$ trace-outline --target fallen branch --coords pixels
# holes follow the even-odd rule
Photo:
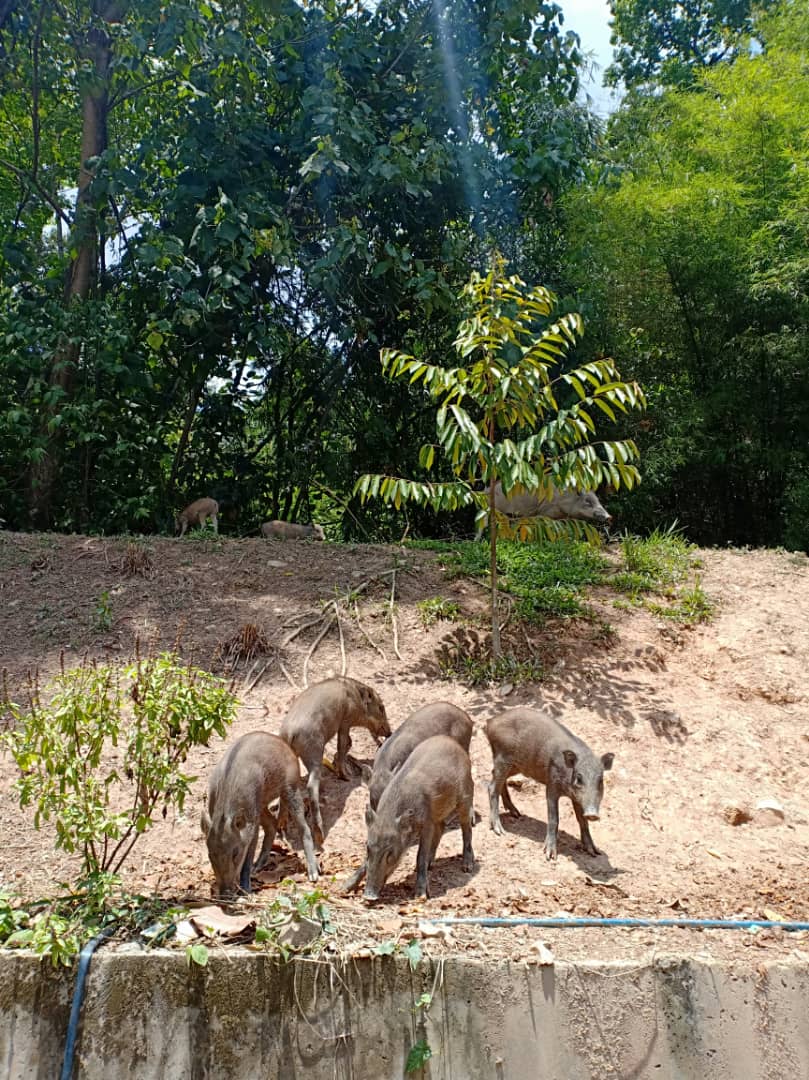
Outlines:
[[[305,688],[308,687],[308,679],[307,675],[309,662],[321,641],[325,636],[335,621],[336,615],[332,615],[318,634],[311,646],[304,661],[303,670],[303,683]]]
[[[387,663],[386,655],[380,646],[378,646],[365,629],[360,619],[359,608],[358,604],[355,599],[354,608],[355,606],[355,617],[358,628],[371,646],[379,653],[383,660],[383,661]]]
[[[347,662],[342,624],[339,613],[338,601],[334,601],[333,606],[337,622],[341,655],[341,676],[344,677],[347,672]]]
[[[296,692],[300,692],[300,689],[291,676],[283,662],[279,658],[279,665],[282,672],[292,687]]]
[[[264,664],[252,682],[243,689],[243,694],[249,693],[260,680],[267,669],[271,661],[268,659]]]
[[[395,603],[396,567],[391,572],[391,593],[389,605],[393,637],[393,645],[394,653],[401,662],[403,659],[398,647],[398,628],[395,613]]]

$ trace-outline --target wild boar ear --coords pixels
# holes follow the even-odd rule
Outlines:
[[[247,823],[245,814],[241,811],[232,819],[232,826],[235,831],[241,833]]]
[[[201,813],[200,824],[204,836],[207,837],[211,828],[211,818],[206,808],[203,809]]]
[[[614,759],[614,753],[607,753],[601,756],[601,760],[603,767],[605,771],[609,771],[612,767]]]
[[[372,779],[373,772],[372,768],[365,764],[360,764],[360,775],[361,781],[364,786],[369,787]]]
[[[564,760],[566,764],[570,769],[574,768],[578,760],[575,751],[568,749],[563,751]]]
[[[415,816],[415,812],[411,807],[399,815],[396,820],[397,829],[410,824]]]
[[[376,816],[375,812],[369,803],[366,807],[365,817],[366,827],[370,829],[373,824],[375,820]]]

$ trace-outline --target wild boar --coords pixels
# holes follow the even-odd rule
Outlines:
[[[261,524],[261,533],[265,538],[288,539],[306,539],[325,540],[324,529],[318,524],[309,524],[305,525],[285,522],[280,520],[275,520]]]
[[[383,886],[400,861],[407,847],[418,840],[415,897],[428,896],[428,874],[448,818],[456,812],[461,825],[463,843],[462,864],[464,871],[471,872],[475,863],[472,847],[473,808],[473,784],[469,755],[455,740],[445,735],[434,735],[418,745],[392,777],[375,810],[369,805],[366,811],[366,823],[368,830],[366,857],[367,876],[364,897],[376,901]]]
[[[495,488],[495,508],[511,517],[529,517],[540,516],[555,520],[574,519],[585,521],[595,525],[608,524],[612,519],[593,491],[558,490],[554,489],[550,498],[543,498],[536,493],[524,492],[505,497],[501,485],[498,481]]]
[[[221,897],[233,896],[239,887],[245,893],[251,892],[251,874],[260,825],[265,833],[255,869],[259,870],[267,863],[278,826],[278,818],[269,809],[270,803],[280,798],[281,815],[291,814],[301,831],[308,876],[311,881],[317,881],[319,873],[312,835],[305,814],[304,787],[297,757],[287,743],[277,736],[263,731],[256,731],[244,735],[233,744],[210,775],[207,808],[202,811],[201,825],[216,880],[216,892]]]
[[[432,736],[445,735],[453,739],[468,753],[473,729],[472,720],[465,711],[448,702],[436,702],[422,707],[411,714],[382,745],[377,752],[372,770],[366,766],[362,768],[363,781],[369,788],[369,806],[375,810],[383,792],[396,772],[408,758],[415,748]],[[366,873],[366,866],[365,862],[342,886],[342,892],[351,892],[359,885]]]
[[[568,796],[571,800],[580,829],[582,846],[591,856],[600,854],[591,837],[588,822],[598,820],[603,788],[603,773],[612,767],[614,755],[608,752],[598,759],[587,745],[556,720],[537,710],[518,707],[488,720],[486,732],[492,749],[493,763],[492,779],[489,786],[491,828],[500,836],[503,832],[499,812],[499,800],[502,794],[504,806],[514,817],[520,817],[506,786],[506,779],[517,772],[546,785],[548,822],[544,848],[547,859],[552,860],[557,856],[558,810],[560,796]]]
[[[348,752],[351,746],[350,729],[358,725],[369,730],[378,743],[391,734],[383,703],[374,690],[356,680],[346,677],[336,677],[314,684],[295,699],[281,725],[280,735],[300,758],[308,771],[307,785],[317,845],[322,845],[324,837],[319,792],[323,753],[327,743],[337,734],[337,748],[334,764],[337,775],[346,780],[351,778],[347,768]]]
[[[441,734],[453,738],[468,754],[473,728],[472,720],[464,710],[450,703],[442,701],[426,705],[412,713],[382,745],[377,752],[371,770],[363,770],[363,779],[368,783],[370,806],[375,809],[384,790],[395,772],[404,762],[418,745],[430,737]]]
[[[215,531],[218,535],[218,517],[219,507],[217,501],[211,498],[202,498],[191,503],[178,515],[175,521],[175,533],[179,532],[181,539],[185,534],[188,528],[203,527],[209,518]]]

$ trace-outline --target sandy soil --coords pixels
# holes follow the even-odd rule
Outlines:
[[[591,598],[603,621],[567,620],[529,634],[548,676],[540,683],[520,687],[472,688],[440,676],[438,659],[456,646],[471,650],[484,636],[485,591],[473,582],[448,578],[437,556],[396,547],[245,540],[149,540],[150,576],[125,575],[126,540],[3,533],[0,537],[0,657],[12,697],[19,697],[26,672],[38,667],[42,679],[83,655],[128,658],[137,638],[167,646],[177,638],[197,665],[223,672],[217,649],[250,621],[279,645],[307,610],[314,618],[333,597],[371,581],[359,594],[361,623],[343,623],[347,672],[378,689],[394,727],[423,703],[444,699],[465,708],[476,721],[471,754],[480,822],[474,831],[475,871],[462,873],[458,828],[443,837],[431,878],[432,899],[413,902],[415,849],[407,855],[375,908],[336,895],[339,883],[363,859],[365,790],[325,771],[322,789],[327,836],[321,865],[335,920],[358,947],[412,932],[420,917],[439,915],[546,915],[750,917],[809,920],[809,816],[806,780],[809,775],[809,716],[805,681],[809,663],[809,559],[784,552],[720,550],[700,552],[702,584],[717,606],[713,623],[688,630],[641,610],[618,610],[608,589]],[[513,781],[520,820],[504,815],[505,837],[490,832],[486,791],[492,760],[483,727],[490,714],[519,705],[544,706],[599,752],[617,755],[593,838],[605,854],[593,858],[581,852],[572,807],[562,802],[558,862],[544,860],[545,790],[526,779]],[[567,958],[607,955],[638,957],[650,949],[736,957],[763,949],[809,960],[809,935],[761,932],[457,930],[443,947],[523,957],[540,937]],[[158,823],[137,847],[125,876],[127,886],[172,895],[209,895],[211,875],[198,823],[209,771],[224,751],[222,741],[196,753],[189,764],[199,778],[183,817]],[[0,757],[0,882],[26,896],[47,894],[71,873],[71,863],[14,801],[12,761]],[[267,666],[237,672],[240,706],[230,739],[255,728],[278,731],[320,626],[299,633]],[[342,658],[335,624],[308,659],[308,682],[340,673]],[[443,622],[424,628],[415,603],[436,595],[455,601],[472,628]],[[278,852],[255,900],[270,901],[282,877],[305,881],[297,854]],[[732,808],[754,807],[760,799],[775,799],[784,811],[731,825]],[[373,579],[396,566],[396,640],[387,611],[391,576]],[[370,763],[374,748],[370,735],[357,731],[352,753]],[[111,625],[99,630],[96,609],[106,591]],[[510,627],[515,647],[528,648],[520,628]]]

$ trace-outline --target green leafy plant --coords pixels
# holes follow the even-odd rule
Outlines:
[[[192,943],[187,946],[185,952],[186,958],[186,962],[189,968],[196,966],[206,968],[209,957],[209,950],[203,943]]]
[[[594,414],[600,411],[615,422],[617,413],[642,407],[645,399],[637,384],[622,382],[612,360],[597,359],[568,371],[562,365],[568,350],[576,345],[584,330],[580,316],[571,312],[550,323],[557,298],[541,285],[529,289],[518,276],[506,277],[501,259],[485,276],[474,272],[462,295],[470,314],[460,323],[454,347],[463,366],[440,367],[391,348],[381,350],[382,369],[388,377],[421,384],[430,396],[440,402],[435,419],[438,443],[455,477],[452,481],[431,483],[383,475],[363,475],[354,488],[363,500],[376,496],[398,508],[408,500],[443,511],[476,506],[478,523],[488,522],[490,538],[489,563],[491,598],[492,655],[496,660],[501,654],[497,576],[497,535],[524,539],[542,534],[551,538],[566,532],[594,532],[581,522],[563,523],[537,518],[512,525],[495,508],[495,486],[499,480],[506,495],[528,490],[548,498],[554,489],[593,489],[603,482],[631,487],[639,480],[636,445],[631,441],[597,441]],[[419,463],[428,471],[434,464],[436,443],[421,447]]]
[[[94,612],[94,629],[101,631],[105,631],[109,630],[112,624],[112,614],[109,590],[103,590],[96,605]]]
[[[61,892],[52,898],[13,905],[7,894],[0,895],[0,944],[7,948],[25,948],[50,959],[54,966],[69,966],[85,941],[104,931],[109,932],[114,928],[134,933],[153,923],[156,918],[166,919],[179,914],[179,909],[168,907],[163,900],[120,892],[120,880],[112,874],[96,874],[71,886],[61,886]],[[174,927],[170,920],[166,927]]]
[[[33,806],[35,828],[53,820],[56,847],[81,854],[83,877],[118,872],[140,836],[152,825],[156,811],[181,810],[194,778],[181,768],[192,746],[207,744],[213,734],[224,736],[235,712],[235,699],[222,681],[186,665],[172,652],[141,658],[126,668],[89,662],[61,673],[42,694],[36,680],[29,683],[27,708],[5,701],[13,726],[0,737],[3,746],[10,751],[21,773],[15,784],[21,807]]]
[[[459,605],[442,597],[437,596],[417,602],[416,607],[424,626],[428,627],[440,620],[453,621],[457,619],[460,613]]]
[[[427,1040],[423,1038],[410,1047],[405,1065],[405,1070],[406,1074],[411,1074],[417,1072],[423,1068],[433,1055],[432,1050]]]

